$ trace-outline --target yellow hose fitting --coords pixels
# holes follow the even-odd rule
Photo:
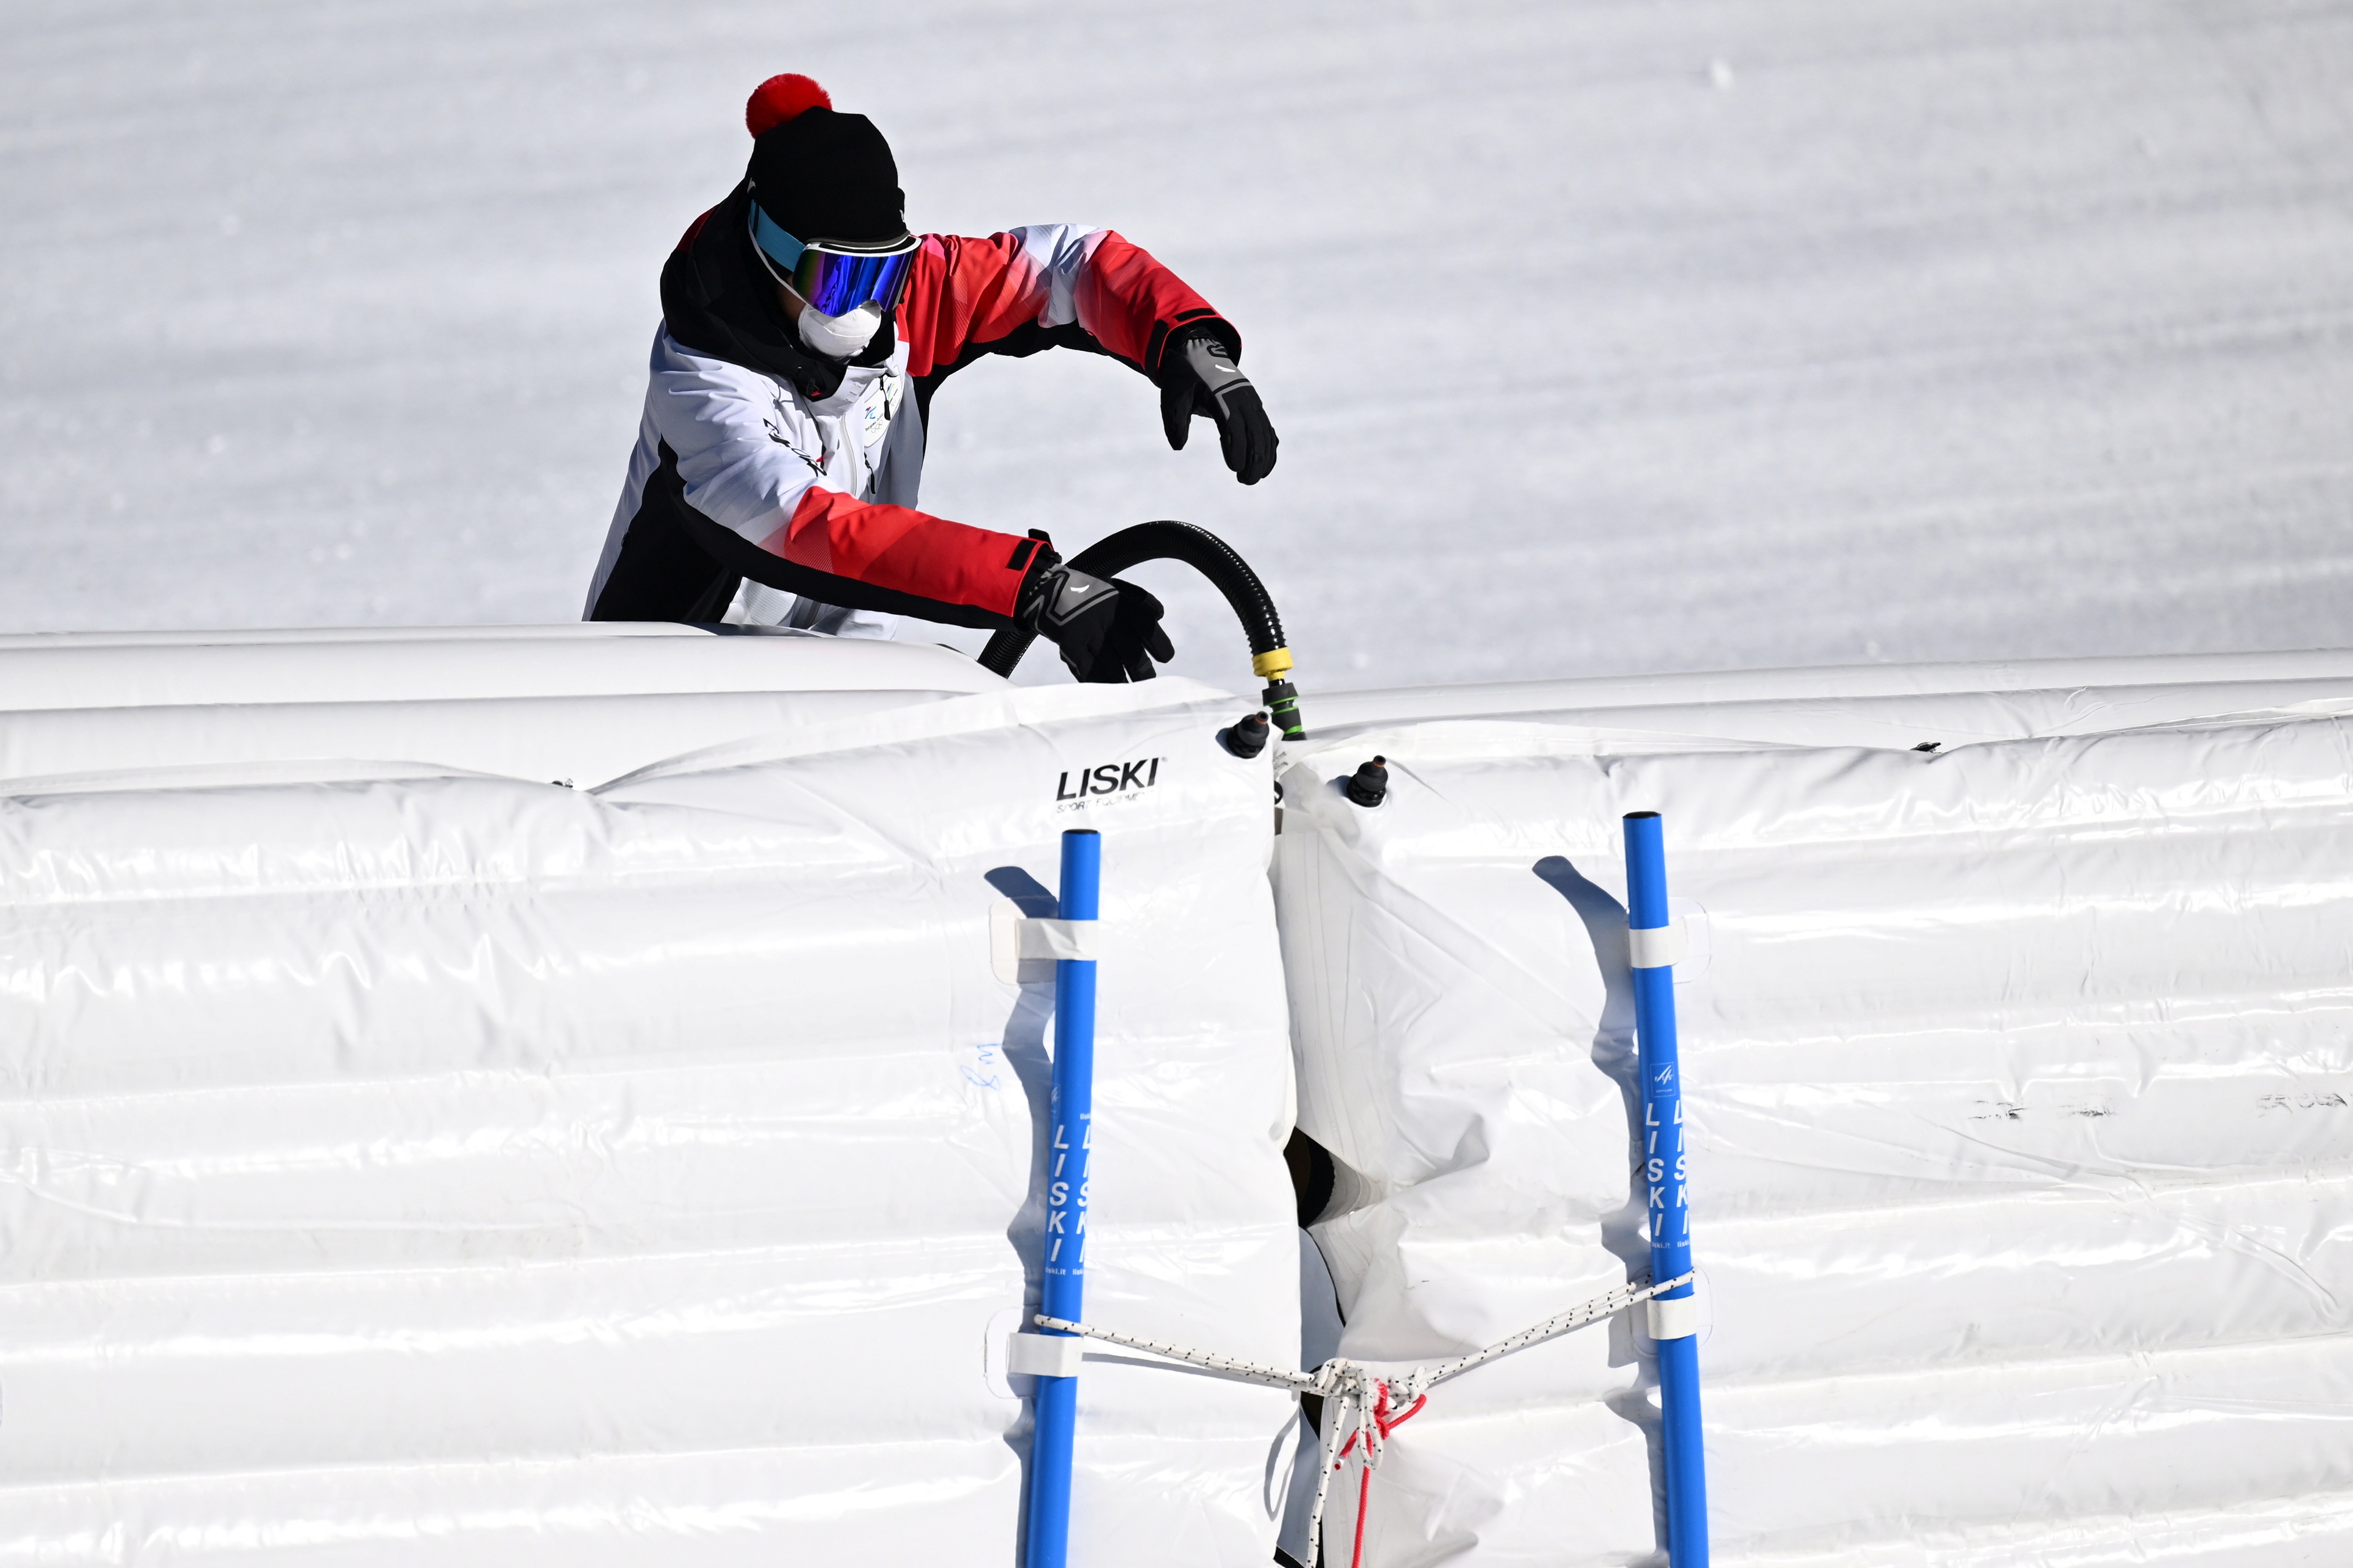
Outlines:
[[[1252,663],[1253,673],[1261,679],[1271,680],[1277,679],[1294,668],[1291,653],[1286,647],[1253,656]]]

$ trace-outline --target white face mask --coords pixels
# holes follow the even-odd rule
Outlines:
[[[828,316],[805,303],[798,318],[798,332],[803,342],[815,352],[830,358],[846,360],[862,352],[873,339],[883,319],[881,310],[872,304],[862,305],[839,317]]]

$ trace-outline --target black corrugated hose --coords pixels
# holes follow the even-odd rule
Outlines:
[[[1254,673],[1268,681],[1261,697],[1279,731],[1290,742],[1306,738],[1294,687],[1286,678],[1293,665],[1278,614],[1260,578],[1241,557],[1215,534],[1189,523],[1164,519],[1122,529],[1080,552],[1068,562],[1072,568],[1096,577],[1111,577],[1153,560],[1177,560],[1197,568],[1219,591],[1240,621],[1250,643]],[[1035,639],[1035,633],[1008,628],[994,634],[979,658],[983,668],[1008,678]]]

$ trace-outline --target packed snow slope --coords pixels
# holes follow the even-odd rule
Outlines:
[[[694,3],[14,0],[0,16],[0,628],[534,621],[575,616],[636,424],[662,255],[742,167],[744,96],[771,71],[808,71],[894,139],[916,227],[966,232],[1055,218],[1110,224],[1167,259],[1234,317],[1284,441],[1280,469],[1249,491],[1224,477],[1206,427],[1181,457],[1165,449],[1151,391],[1120,366],[1068,354],[981,365],[946,386],[935,407],[929,506],[971,522],[1081,543],[1129,521],[1176,515],[1224,532],[1262,568],[1287,615],[1308,688],[1767,664],[2344,645],[2353,538],[2353,7],[2318,3],[1629,3],[789,5]],[[1182,671],[1240,682],[1239,638],[1208,594],[1167,572]]]

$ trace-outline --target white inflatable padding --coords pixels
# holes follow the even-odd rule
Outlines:
[[[1813,667],[1773,669],[1670,673],[1316,692],[1319,731],[1373,722],[1556,713],[1611,708],[1715,707],[1749,703],[1944,696],[1973,698],[2045,692],[2206,685],[2274,686],[2306,681],[2353,679],[2353,648],[2299,651]]]
[[[1979,742],[1937,752],[1785,745],[1673,750],[1567,723],[1394,723],[1288,751],[1276,880],[1301,1070],[1301,1126],[1342,1161],[1338,1210],[1316,1227],[1346,1312],[1342,1354],[1416,1363],[1463,1352],[1647,1270],[1630,1106],[1631,1010],[1620,817],[1634,808],[1663,813],[1670,889],[1704,914],[1705,971],[1678,974],[1715,1557],[1723,1565],[2335,1563],[2353,1533],[2353,722],[2312,718]],[[1367,1518],[1367,1563],[1625,1564],[1655,1561],[1652,1378],[1632,1322],[1538,1348],[1444,1387],[1388,1448]],[[1377,751],[1392,782],[1378,811],[1350,805],[1336,782]],[[1356,1499],[1340,1490],[1326,1540],[1348,1540]],[[1706,734],[1720,710],[1691,710],[1692,732]]]
[[[153,648],[213,645],[430,642],[505,642],[522,640],[602,641],[617,637],[707,637],[715,634],[712,626],[667,622],[556,622],[483,626],[245,628],[180,628],[120,631],[40,632],[0,634],[0,649],[115,647]],[[775,635],[780,628],[728,626],[715,635]]]
[[[748,737],[1005,687],[971,659],[944,649],[791,635],[713,635],[689,627],[564,628],[573,635],[537,635],[543,628],[499,628],[495,634],[326,637],[313,645],[286,634],[165,647],[90,638],[0,639],[0,777],[19,789],[112,787],[121,774],[161,768],[208,771],[215,782],[290,777],[284,764],[359,764],[362,775],[395,765],[595,785],[662,759]]]
[[[1268,888],[1270,769],[1215,743],[1237,700],[1166,679],[1144,687],[1008,689],[744,741],[595,791],[471,775],[111,788],[0,798],[0,1563],[1009,1563],[1017,1559],[1026,1415],[980,1373],[987,1328],[1035,1301],[1039,1150],[1052,994],[990,973],[991,910],[1050,895],[1062,828],[1104,835],[1089,1312],[1109,1323],[1280,1360],[1298,1346],[1296,1226],[1280,1151],[1293,1117],[1284,1006]],[[1073,1521],[1075,1561],[1256,1565],[1271,1553],[1295,1418],[1281,1394],[1103,1359],[1087,1365]],[[1154,787],[1057,804],[1058,771],[1136,755],[1164,758]]]
[[[1602,679],[1321,694],[1314,696],[1312,749],[1393,722],[1408,721],[1501,720],[1582,728],[1618,752],[1763,744],[1931,749],[1977,742],[2258,719],[2353,713],[2353,654],[2319,652],[2013,662],[2000,665],[1888,666]]]
[[[0,783],[19,792],[107,787],[165,765],[184,774],[199,768],[233,782],[282,763],[356,762],[364,775],[398,763],[430,771],[484,773],[588,788],[674,755],[736,740],[967,694],[956,689],[854,689],[509,698],[463,700],[194,705],[0,713]]]
[[[806,690],[989,690],[1005,684],[962,653],[922,644],[848,640],[781,631],[639,635],[596,626],[567,636],[415,635],[364,640],[222,640],[157,647],[113,643],[100,638],[23,639],[0,650],[5,711],[269,703],[364,703],[510,698],[608,697],[695,692],[771,692]]]

